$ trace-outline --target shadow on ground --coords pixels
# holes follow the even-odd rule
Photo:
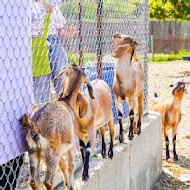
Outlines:
[[[190,189],[190,185],[188,185],[178,180],[174,177],[168,174],[163,171],[161,175],[155,184],[152,190],[183,190]]]

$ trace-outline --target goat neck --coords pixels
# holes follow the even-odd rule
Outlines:
[[[131,68],[131,55],[128,53],[119,58],[118,59],[116,63],[116,70],[117,72],[117,68],[121,68],[122,70],[126,70],[127,68],[127,71],[130,66]]]
[[[63,99],[70,105],[73,110],[75,110],[73,109],[77,106],[76,105],[77,96],[79,92],[82,85],[82,81],[78,80],[80,81],[78,81],[76,76],[76,80],[72,81],[72,83],[69,83],[64,86],[63,94],[62,95],[62,99]]]
[[[181,92],[177,93],[179,94],[173,95],[173,102],[175,106],[179,106],[179,108],[183,97],[184,92],[182,90]]]

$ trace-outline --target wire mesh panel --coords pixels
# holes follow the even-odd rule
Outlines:
[[[12,0],[2,0],[0,3],[1,10],[0,15],[0,49],[2,53],[0,55],[0,64],[4,66],[0,68],[1,75],[0,80],[0,139],[0,189],[14,189],[17,181],[17,189],[27,189],[29,181],[29,165],[27,161],[23,161],[25,148],[23,138],[24,136],[18,120],[25,112],[32,114],[35,110],[40,108],[48,102],[54,101],[62,90],[62,82],[64,75],[57,81],[53,80],[61,68],[73,63],[77,64],[86,68],[85,71],[91,81],[101,77],[108,84],[111,90],[113,84],[115,59],[110,56],[115,48],[111,38],[116,31],[130,36],[140,44],[137,48],[137,55],[144,67],[145,75],[145,87],[144,110],[148,111],[148,67],[147,63],[148,41],[148,0],[119,0],[121,1],[101,0],[50,0],[30,1]],[[115,97],[112,90],[112,109],[114,117],[114,123],[118,124],[118,115],[115,104]],[[126,117],[129,112],[128,106],[125,101],[124,105],[124,116]],[[45,175],[45,169],[42,163],[41,174],[42,180]],[[76,162],[81,162],[79,151],[76,157]],[[97,138],[96,147],[101,146],[100,138]],[[84,91],[86,87],[84,86],[81,91]],[[19,172],[21,176],[17,180]]]

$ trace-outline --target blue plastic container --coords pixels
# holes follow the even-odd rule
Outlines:
[[[118,123],[118,114],[115,103],[115,96],[112,90],[114,74],[114,63],[102,63],[102,80],[103,80],[107,83],[111,90],[112,100],[112,108],[114,119],[114,124]],[[97,63],[93,62],[88,62],[86,65],[85,73],[86,73],[90,80],[91,81],[97,79]],[[125,102],[123,103],[124,111],[124,117],[127,117],[129,113],[129,107],[127,103]],[[85,90],[86,86],[87,85],[83,86],[83,90]]]

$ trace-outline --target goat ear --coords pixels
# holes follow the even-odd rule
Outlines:
[[[117,49],[110,55],[115,58],[119,58],[123,56],[126,52],[130,51],[131,47],[129,44],[124,44],[126,45],[121,45],[117,47]]]
[[[28,124],[30,120],[28,114],[25,113],[19,120],[19,122],[23,125]]]
[[[88,107],[88,102],[87,101],[81,93],[78,93],[77,97],[77,101],[79,106],[79,116],[80,118],[84,117],[85,113],[86,114]]]
[[[184,90],[185,94],[188,94],[188,92],[186,88]]]
[[[90,82],[89,82],[85,84],[87,84],[87,86],[88,92],[91,99],[94,99],[93,90],[93,88]]]

